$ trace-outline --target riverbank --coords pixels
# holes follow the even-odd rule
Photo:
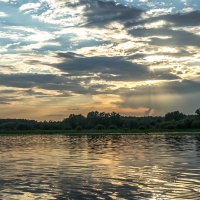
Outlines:
[[[38,134],[39,135],[46,134],[50,134],[55,135],[53,134],[68,135],[200,135],[200,130],[155,130],[134,130],[114,129],[107,129],[103,130],[14,130],[10,131],[4,130],[6,131],[0,130],[0,135],[16,135],[20,134],[27,135],[34,135]]]

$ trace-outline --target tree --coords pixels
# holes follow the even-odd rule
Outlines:
[[[71,114],[70,114],[68,118],[64,120],[65,125],[66,124],[73,129],[76,129],[78,127],[85,128],[85,120],[86,120],[84,116],[80,114],[79,115]]]
[[[87,120],[87,124],[88,128],[93,128],[100,123],[99,120],[99,112],[97,111],[93,111],[88,113],[86,118]]]
[[[121,128],[122,123],[121,116],[118,114],[120,113],[112,112],[109,117],[110,126],[114,125],[115,126],[119,128],[120,126]]]
[[[167,113],[165,116],[165,120],[168,121],[173,121],[171,120],[177,121],[182,119],[186,116],[184,114],[178,111],[174,111],[174,112]]]
[[[200,115],[200,108],[198,108],[195,112],[199,117]]]

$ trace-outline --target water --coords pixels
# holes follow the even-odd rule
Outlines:
[[[193,199],[191,200],[200,199],[200,136],[133,136],[129,135],[119,136],[79,136],[36,135],[32,136],[0,136],[0,199],[20,199],[24,200],[39,199],[43,199],[47,200],[54,199],[133,199],[169,200],[178,199],[182,200]]]

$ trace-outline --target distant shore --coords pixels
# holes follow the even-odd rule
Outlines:
[[[45,134],[60,135],[85,135],[200,135],[200,130],[155,130],[147,130],[143,131],[139,130],[128,130],[118,129],[114,130],[106,129],[104,130],[59,130],[19,130],[5,131],[1,130],[0,133],[0,135],[22,135],[20,134],[27,135],[34,135],[36,134],[41,135]]]

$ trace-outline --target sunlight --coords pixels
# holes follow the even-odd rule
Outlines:
[[[150,66],[150,70],[152,71],[159,70],[163,70],[170,69],[172,67],[170,66],[160,66],[162,65],[158,66],[157,65],[155,66]]]

